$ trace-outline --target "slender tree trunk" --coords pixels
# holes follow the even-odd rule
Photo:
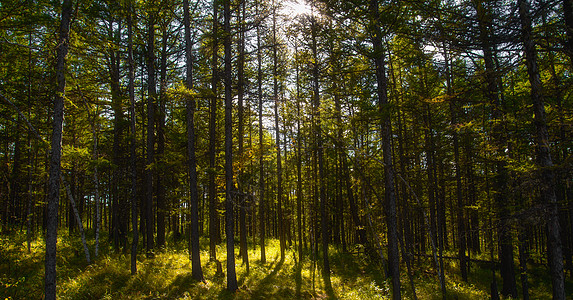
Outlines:
[[[372,40],[377,82],[377,91],[381,120],[381,135],[383,151],[384,172],[385,184],[385,208],[388,226],[388,239],[389,247],[388,251],[389,269],[392,280],[393,299],[401,299],[400,280],[400,271],[399,267],[400,259],[398,247],[397,218],[396,205],[397,199],[394,180],[394,172],[392,158],[391,107],[388,102],[387,89],[387,81],[384,58],[384,50],[382,44],[382,35],[379,23],[379,6],[377,0],[371,0],[370,7],[372,22],[373,35]]]
[[[302,264],[304,256],[303,255],[303,240],[302,217],[302,140],[301,127],[300,125],[302,116],[301,115],[301,105],[300,86],[299,67],[298,54],[298,50],[299,49],[295,48],[295,57],[296,79],[296,101],[297,119],[296,123],[297,133],[297,184],[296,194],[297,200],[297,217],[298,239],[298,244],[299,264],[303,265]]]
[[[277,181],[277,193],[276,195],[277,199],[278,229],[280,245],[280,250],[281,260],[284,260],[285,256],[285,250],[286,246],[285,239],[284,224],[282,208],[282,196],[283,191],[282,182],[282,164],[280,140],[279,119],[279,98],[278,75],[278,65],[277,48],[278,46],[276,36],[277,29],[276,24],[276,6],[273,0],[273,86],[274,110],[275,136],[277,159],[276,163],[277,163],[276,175]]]
[[[239,52],[238,61],[238,87],[238,140],[239,144],[238,149],[241,164],[246,164],[244,153],[244,92],[245,84],[244,80],[245,48],[245,20],[246,16],[245,12],[245,0],[240,3],[239,31],[238,52]],[[248,196],[247,198],[243,190],[243,183],[244,177],[242,169],[240,169],[238,177],[238,185],[239,193],[238,198],[240,213],[239,219],[240,239],[240,255],[246,267],[247,273],[249,270],[249,264],[247,240],[246,213]]]
[[[464,212],[465,205],[464,204],[462,192],[462,182],[460,160],[460,154],[458,134],[455,128],[452,133],[454,152],[454,160],[456,184],[457,214],[458,254],[460,262],[460,269],[463,281],[468,281],[468,270],[466,252],[466,234]],[[450,116],[451,124],[456,125],[457,123],[457,111],[455,105],[456,99],[451,98],[450,101]],[[452,96],[452,92],[450,76],[448,74],[448,94]],[[447,62],[448,66],[449,68],[449,62]]]
[[[70,185],[66,182],[62,174],[61,179],[61,180],[64,184],[64,186],[68,195],[73,213],[77,222],[78,227],[80,234],[83,247],[86,258],[87,264],[91,264],[90,254],[89,251],[85,237],[83,226],[83,224],[80,216],[74,199],[74,195],[72,193]]]
[[[564,270],[562,248],[562,243],[560,234],[559,217],[559,204],[557,200],[555,189],[555,177],[550,150],[549,137],[545,115],[545,111],[543,95],[543,88],[537,64],[537,55],[533,38],[529,4],[527,0],[518,0],[520,18],[522,30],[522,39],[531,89],[531,97],[533,105],[534,115],[534,122],[536,130],[536,146],[537,164],[540,170],[539,177],[542,183],[540,186],[541,202],[547,206],[547,222],[546,226],[547,236],[548,260],[553,289],[553,299],[565,299]]]
[[[200,257],[199,232],[199,199],[197,185],[198,181],[196,167],[197,166],[195,145],[196,141],[194,116],[195,110],[195,100],[189,95],[186,102],[187,141],[188,168],[190,184],[191,208],[191,232],[190,236],[192,268],[192,277],[198,281],[204,281]],[[186,76],[186,87],[191,94],[194,88],[193,79],[193,48],[191,36],[191,32],[189,8],[189,4],[188,0],[183,0],[185,34]]]
[[[112,162],[113,164],[111,192],[112,204],[112,238],[115,251],[119,251],[122,235],[121,228],[124,221],[121,217],[121,210],[119,186],[121,181],[122,163],[122,156],[121,141],[123,133],[124,122],[123,107],[123,96],[120,87],[120,59],[118,51],[112,50],[109,52],[110,58],[110,63],[109,68],[111,93],[112,97],[112,108],[114,117],[113,124],[113,131]],[[116,39],[114,36],[114,24],[120,31],[120,23],[113,20],[109,23],[109,31],[110,39]]]
[[[318,170],[318,198],[320,210],[320,217],[322,248],[322,258],[323,262],[322,271],[323,279],[327,290],[331,289],[330,268],[328,252],[329,236],[329,216],[327,213],[326,181],[325,180],[324,151],[323,147],[322,130],[320,112],[320,97],[319,74],[318,54],[317,29],[316,18],[312,16],[311,23],[311,47],[314,62],[312,68],[312,86],[313,96],[312,100],[313,110],[313,117],[315,124],[314,133],[315,137],[316,155]]]
[[[507,296],[517,297],[517,290],[515,276],[513,253],[513,247],[511,231],[511,226],[508,221],[509,210],[509,206],[507,194],[508,185],[507,184],[508,178],[507,164],[504,157],[508,154],[503,150],[507,148],[507,140],[503,123],[503,114],[501,101],[498,94],[499,90],[498,85],[497,70],[495,66],[492,42],[493,34],[490,27],[492,17],[491,16],[492,12],[484,5],[491,5],[481,0],[475,0],[474,3],[478,19],[480,34],[480,41],[484,52],[485,78],[487,86],[486,96],[492,106],[492,114],[493,120],[492,137],[496,153],[498,157],[495,161],[495,170],[494,181],[492,186],[494,193],[494,201],[498,209],[497,214],[499,218],[498,232],[499,238],[499,256],[501,265],[500,272],[502,279],[502,293]]]
[[[225,171],[226,193],[226,207],[225,211],[226,217],[226,225],[227,263],[227,289],[232,292],[236,291],[238,287],[235,268],[234,243],[234,223],[233,182],[232,147],[232,77],[231,54],[231,30],[230,21],[231,17],[230,0],[224,0],[224,24],[225,36],[224,40],[225,64],[225,144]]]
[[[265,238],[266,231],[265,226],[265,188],[264,165],[264,154],[263,131],[263,101],[262,82],[263,78],[262,61],[261,34],[261,27],[257,25],[257,92],[259,107],[258,115],[259,129],[259,145],[260,149],[259,164],[259,209],[260,231],[261,263],[266,263]],[[256,11],[259,16],[259,4],[257,1]]]
[[[130,149],[131,189],[130,193],[131,201],[131,215],[132,229],[131,262],[131,274],[134,275],[137,273],[137,251],[139,240],[138,224],[137,220],[138,210],[137,181],[137,168],[136,145],[136,125],[135,102],[135,71],[133,53],[133,19],[134,9],[132,1],[129,0],[128,11],[128,67],[129,71],[128,76],[129,83],[128,88],[130,106],[129,110],[130,114],[130,124],[131,128],[130,141]]]
[[[165,193],[166,193],[164,181],[166,174],[164,166],[165,142],[165,120],[167,96],[167,51],[168,35],[167,24],[161,24],[162,37],[160,71],[160,82],[159,101],[158,106],[159,110],[156,115],[157,146],[156,159],[158,167],[156,171],[156,184],[155,195],[157,206],[156,216],[157,236],[157,247],[162,249],[165,245],[166,229],[166,220],[165,222],[167,207]]]
[[[57,242],[58,210],[60,186],[62,143],[62,138],[64,115],[64,102],[66,82],[65,75],[65,68],[66,56],[68,52],[69,42],[70,23],[72,12],[72,0],[63,0],[57,52],[56,69],[56,75],[57,87],[54,102],[53,127],[51,142],[51,152],[49,170],[47,204],[46,237],[45,272],[45,277],[44,294],[46,300],[56,300],[56,248]]]
[[[150,16],[148,27],[147,55],[148,87],[147,118],[147,142],[146,177],[145,181],[146,187],[146,206],[145,204],[146,214],[145,212],[147,241],[146,249],[148,258],[153,256],[154,242],[154,227],[155,223],[153,219],[153,167],[152,167],[155,161],[154,155],[155,135],[154,131],[155,115],[155,103],[157,99],[156,90],[155,65],[155,17],[152,12]]]
[[[209,230],[210,242],[209,255],[211,261],[216,261],[216,246],[220,241],[219,219],[217,210],[218,204],[216,193],[215,177],[216,173],[215,159],[216,155],[216,127],[217,105],[217,87],[219,79],[218,72],[218,17],[218,4],[219,0],[213,0],[213,27],[212,56],[212,81],[211,85],[212,93],[210,100],[209,111],[210,109],[209,130],[209,154],[208,186],[209,192]]]

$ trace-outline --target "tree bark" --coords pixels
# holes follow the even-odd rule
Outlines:
[[[232,147],[232,90],[231,41],[231,30],[230,21],[231,17],[230,0],[224,0],[224,26],[225,36],[224,40],[225,64],[224,81],[225,79],[225,172],[226,200],[225,204],[226,223],[225,227],[226,231],[227,257],[227,289],[232,292],[236,291],[238,287],[235,268],[234,243],[234,215],[233,190],[234,189],[233,182]]]
[[[240,156],[240,160],[241,164],[246,164],[243,153],[244,153],[244,102],[245,74],[244,70],[245,60],[245,20],[246,16],[245,5],[245,1],[241,1],[239,10],[241,15],[238,19],[239,25],[239,29],[238,52],[239,52],[237,65],[238,69],[238,87],[237,85],[238,93],[237,97],[238,99],[238,152]],[[248,197],[246,195],[243,190],[243,185],[244,175],[241,167],[238,176],[238,187],[239,193],[238,197],[239,201],[239,208],[240,254],[248,272],[249,270],[249,262],[247,240],[246,213]]]
[[[198,281],[204,281],[200,257],[199,232],[199,211],[198,207],[199,203],[199,199],[197,186],[196,155],[195,145],[196,141],[194,116],[195,110],[195,100],[188,94],[186,104],[187,140],[188,168],[190,184],[191,228],[190,238],[191,248],[192,272],[192,277]],[[188,93],[192,93],[194,88],[193,79],[193,48],[191,36],[191,32],[189,8],[189,0],[183,0],[185,36],[186,72],[186,86]]]
[[[156,117],[157,144],[156,157],[157,166],[156,173],[156,189],[155,189],[157,208],[156,214],[157,242],[157,247],[162,249],[165,245],[166,227],[166,220],[165,222],[167,206],[165,194],[166,192],[164,181],[164,177],[166,176],[164,160],[165,148],[165,127],[167,92],[167,51],[168,35],[167,24],[161,24],[162,38],[160,65],[160,84],[158,110]]]
[[[64,102],[66,82],[65,73],[65,65],[69,44],[69,36],[72,11],[72,0],[64,0],[62,4],[61,20],[59,32],[56,66],[56,79],[57,87],[54,102],[53,127],[51,142],[51,152],[49,170],[47,203],[46,238],[45,271],[45,278],[44,291],[46,300],[56,300],[56,248],[57,242],[58,210],[60,186],[62,143],[62,138],[64,115]]]
[[[217,211],[218,205],[216,194],[216,187],[215,183],[216,169],[215,161],[216,153],[216,127],[217,105],[217,86],[219,81],[217,60],[218,61],[218,4],[219,0],[213,0],[213,30],[212,53],[212,78],[211,87],[212,93],[209,106],[210,113],[209,126],[209,162],[208,179],[209,201],[209,230],[210,242],[209,255],[211,261],[216,261],[216,246],[220,240],[219,220]]]
[[[155,103],[157,99],[156,90],[155,63],[155,17],[151,11],[148,27],[147,55],[148,87],[147,116],[147,150],[146,167],[145,171],[146,175],[145,181],[146,187],[146,203],[145,207],[146,211],[145,215],[146,223],[146,249],[148,258],[153,256],[154,242],[154,227],[155,223],[153,219],[153,177],[155,157],[154,156],[155,134],[154,130],[155,126]]]
[[[260,150],[259,161],[259,211],[260,231],[261,263],[266,263],[265,238],[266,231],[265,226],[266,223],[265,218],[265,188],[264,165],[263,119],[263,101],[262,82],[263,78],[262,61],[261,34],[260,24],[257,28],[257,94],[259,106],[258,114],[259,130],[259,146]],[[256,11],[259,16],[259,4],[257,1]]]
[[[286,249],[282,204],[283,189],[282,184],[282,162],[280,141],[279,118],[279,97],[278,74],[278,59],[277,55],[278,49],[276,34],[277,29],[276,24],[276,7],[273,0],[273,24],[272,28],[273,32],[273,86],[274,108],[275,135],[277,167],[276,171],[277,185],[277,207],[278,227],[280,250],[281,260],[284,260],[285,256],[285,247]]]
[[[493,126],[491,135],[494,145],[496,158],[494,162],[495,168],[494,181],[492,186],[494,193],[494,202],[497,207],[497,213],[499,220],[498,230],[499,240],[499,256],[501,265],[500,272],[502,279],[502,293],[507,296],[517,297],[517,291],[513,253],[513,247],[511,231],[511,226],[508,221],[509,213],[509,206],[507,194],[508,186],[508,175],[505,149],[507,149],[507,138],[505,135],[505,129],[503,125],[504,114],[502,110],[502,105],[499,97],[498,76],[496,67],[494,61],[494,57],[492,41],[494,35],[491,31],[490,25],[492,21],[492,12],[485,7],[486,3],[482,0],[475,0],[474,4],[477,15],[479,28],[479,37],[482,49],[484,53],[485,75],[485,79],[487,87],[485,94],[492,107]]]
[[[133,52],[133,20],[134,8],[131,0],[129,0],[127,16],[128,16],[128,67],[129,71],[128,75],[129,79],[128,88],[130,106],[129,110],[130,114],[130,127],[131,131],[130,138],[130,152],[131,184],[131,189],[130,193],[131,199],[131,215],[132,229],[131,262],[131,274],[134,275],[137,273],[137,251],[139,240],[139,234],[137,221],[138,209],[137,184],[137,168],[136,145],[136,125],[135,102],[135,76]]]
[[[398,246],[397,213],[396,207],[397,199],[395,188],[395,179],[392,155],[391,109],[388,99],[387,92],[387,80],[385,66],[384,50],[382,44],[382,35],[379,22],[380,17],[379,12],[379,5],[377,0],[371,0],[370,4],[371,22],[371,27],[373,31],[372,42],[373,46],[377,85],[377,93],[379,105],[379,111],[381,118],[381,137],[383,150],[385,198],[386,200],[385,206],[388,230],[388,239],[389,247],[388,251],[389,269],[392,280],[393,299],[401,299],[400,280],[400,271],[399,267],[400,259]]]
[[[541,203],[547,206],[546,227],[547,235],[548,261],[553,289],[553,299],[565,299],[564,270],[562,248],[562,243],[560,234],[559,213],[559,204],[557,200],[555,189],[555,175],[553,169],[553,164],[550,150],[549,137],[545,115],[545,111],[543,95],[543,88],[537,63],[537,55],[534,42],[533,37],[529,4],[527,0],[518,0],[520,18],[522,30],[522,39],[530,85],[531,85],[531,99],[533,104],[536,146],[537,164],[540,170],[539,177],[541,183],[540,187]]]

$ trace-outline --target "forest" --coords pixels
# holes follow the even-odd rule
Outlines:
[[[1,0],[0,9],[0,299],[571,299],[573,292],[573,0],[411,0],[399,1],[377,0]]]

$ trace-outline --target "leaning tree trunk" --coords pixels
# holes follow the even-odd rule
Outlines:
[[[565,299],[564,272],[562,246],[559,223],[559,206],[556,195],[555,188],[555,175],[553,169],[553,164],[550,151],[549,138],[545,113],[543,94],[543,89],[537,63],[537,55],[534,42],[532,36],[532,27],[528,0],[518,0],[520,18],[522,29],[522,39],[531,89],[531,97],[533,105],[534,116],[537,162],[540,172],[539,177],[541,182],[540,189],[541,200],[543,204],[547,206],[547,222],[546,226],[547,234],[548,261],[553,289],[553,299]]]
[[[91,262],[89,250],[87,246],[87,244],[83,227],[83,224],[74,199],[70,186],[64,178],[62,174],[61,176],[61,180],[63,183],[69,198],[71,206],[72,206],[73,213],[77,222],[85,255],[87,263],[90,264]]]
[[[57,241],[58,209],[60,186],[61,164],[63,123],[64,119],[64,102],[66,81],[65,76],[65,63],[69,45],[69,41],[70,23],[72,11],[72,0],[63,0],[62,7],[61,20],[57,52],[56,69],[56,75],[57,87],[54,102],[53,129],[51,143],[51,149],[50,166],[48,183],[46,233],[45,275],[45,300],[56,300],[56,249]]]

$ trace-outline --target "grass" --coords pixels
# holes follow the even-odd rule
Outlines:
[[[183,242],[170,244],[167,249],[157,252],[154,258],[148,259],[141,253],[138,258],[138,274],[130,275],[130,258],[128,254],[114,253],[111,249],[103,247],[99,258],[89,266],[85,261],[79,238],[62,234],[58,243],[58,299],[325,299],[329,298],[346,299],[388,299],[391,295],[391,283],[383,275],[379,266],[371,264],[363,254],[344,253],[333,247],[330,248],[331,287],[323,283],[320,267],[313,268],[313,260],[307,259],[301,263],[297,261],[298,255],[292,249],[288,249],[284,260],[280,260],[279,241],[269,240],[267,247],[267,263],[261,263],[259,249],[253,249],[252,244],[249,251],[250,270],[237,258],[236,267],[239,290],[233,294],[226,290],[226,275],[216,273],[217,263],[209,261],[207,240],[202,240],[201,256],[205,282],[195,282],[191,276],[191,266],[188,253]],[[27,252],[25,235],[0,236],[0,299],[39,299],[43,298],[44,246],[42,239],[33,241],[31,252]],[[489,284],[492,274],[487,267],[474,264],[469,281],[464,283],[458,274],[456,265],[454,260],[446,265],[447,299],[489,299]],[[417,265],[427,267],[414,270],[417,299],[442,299],[437,279],[430,260]],[[543,266],[533,266],[529,275],[532,299],[550,298],[551,289],[546,271]],[[407,299],[413,298],[409,281],[403,265],[402,279],[402,296]],[[226,248],[221,244],[218,248],[218,258],[224,269],[226,258]],[[568,281],[568,291],[572,288]]]

